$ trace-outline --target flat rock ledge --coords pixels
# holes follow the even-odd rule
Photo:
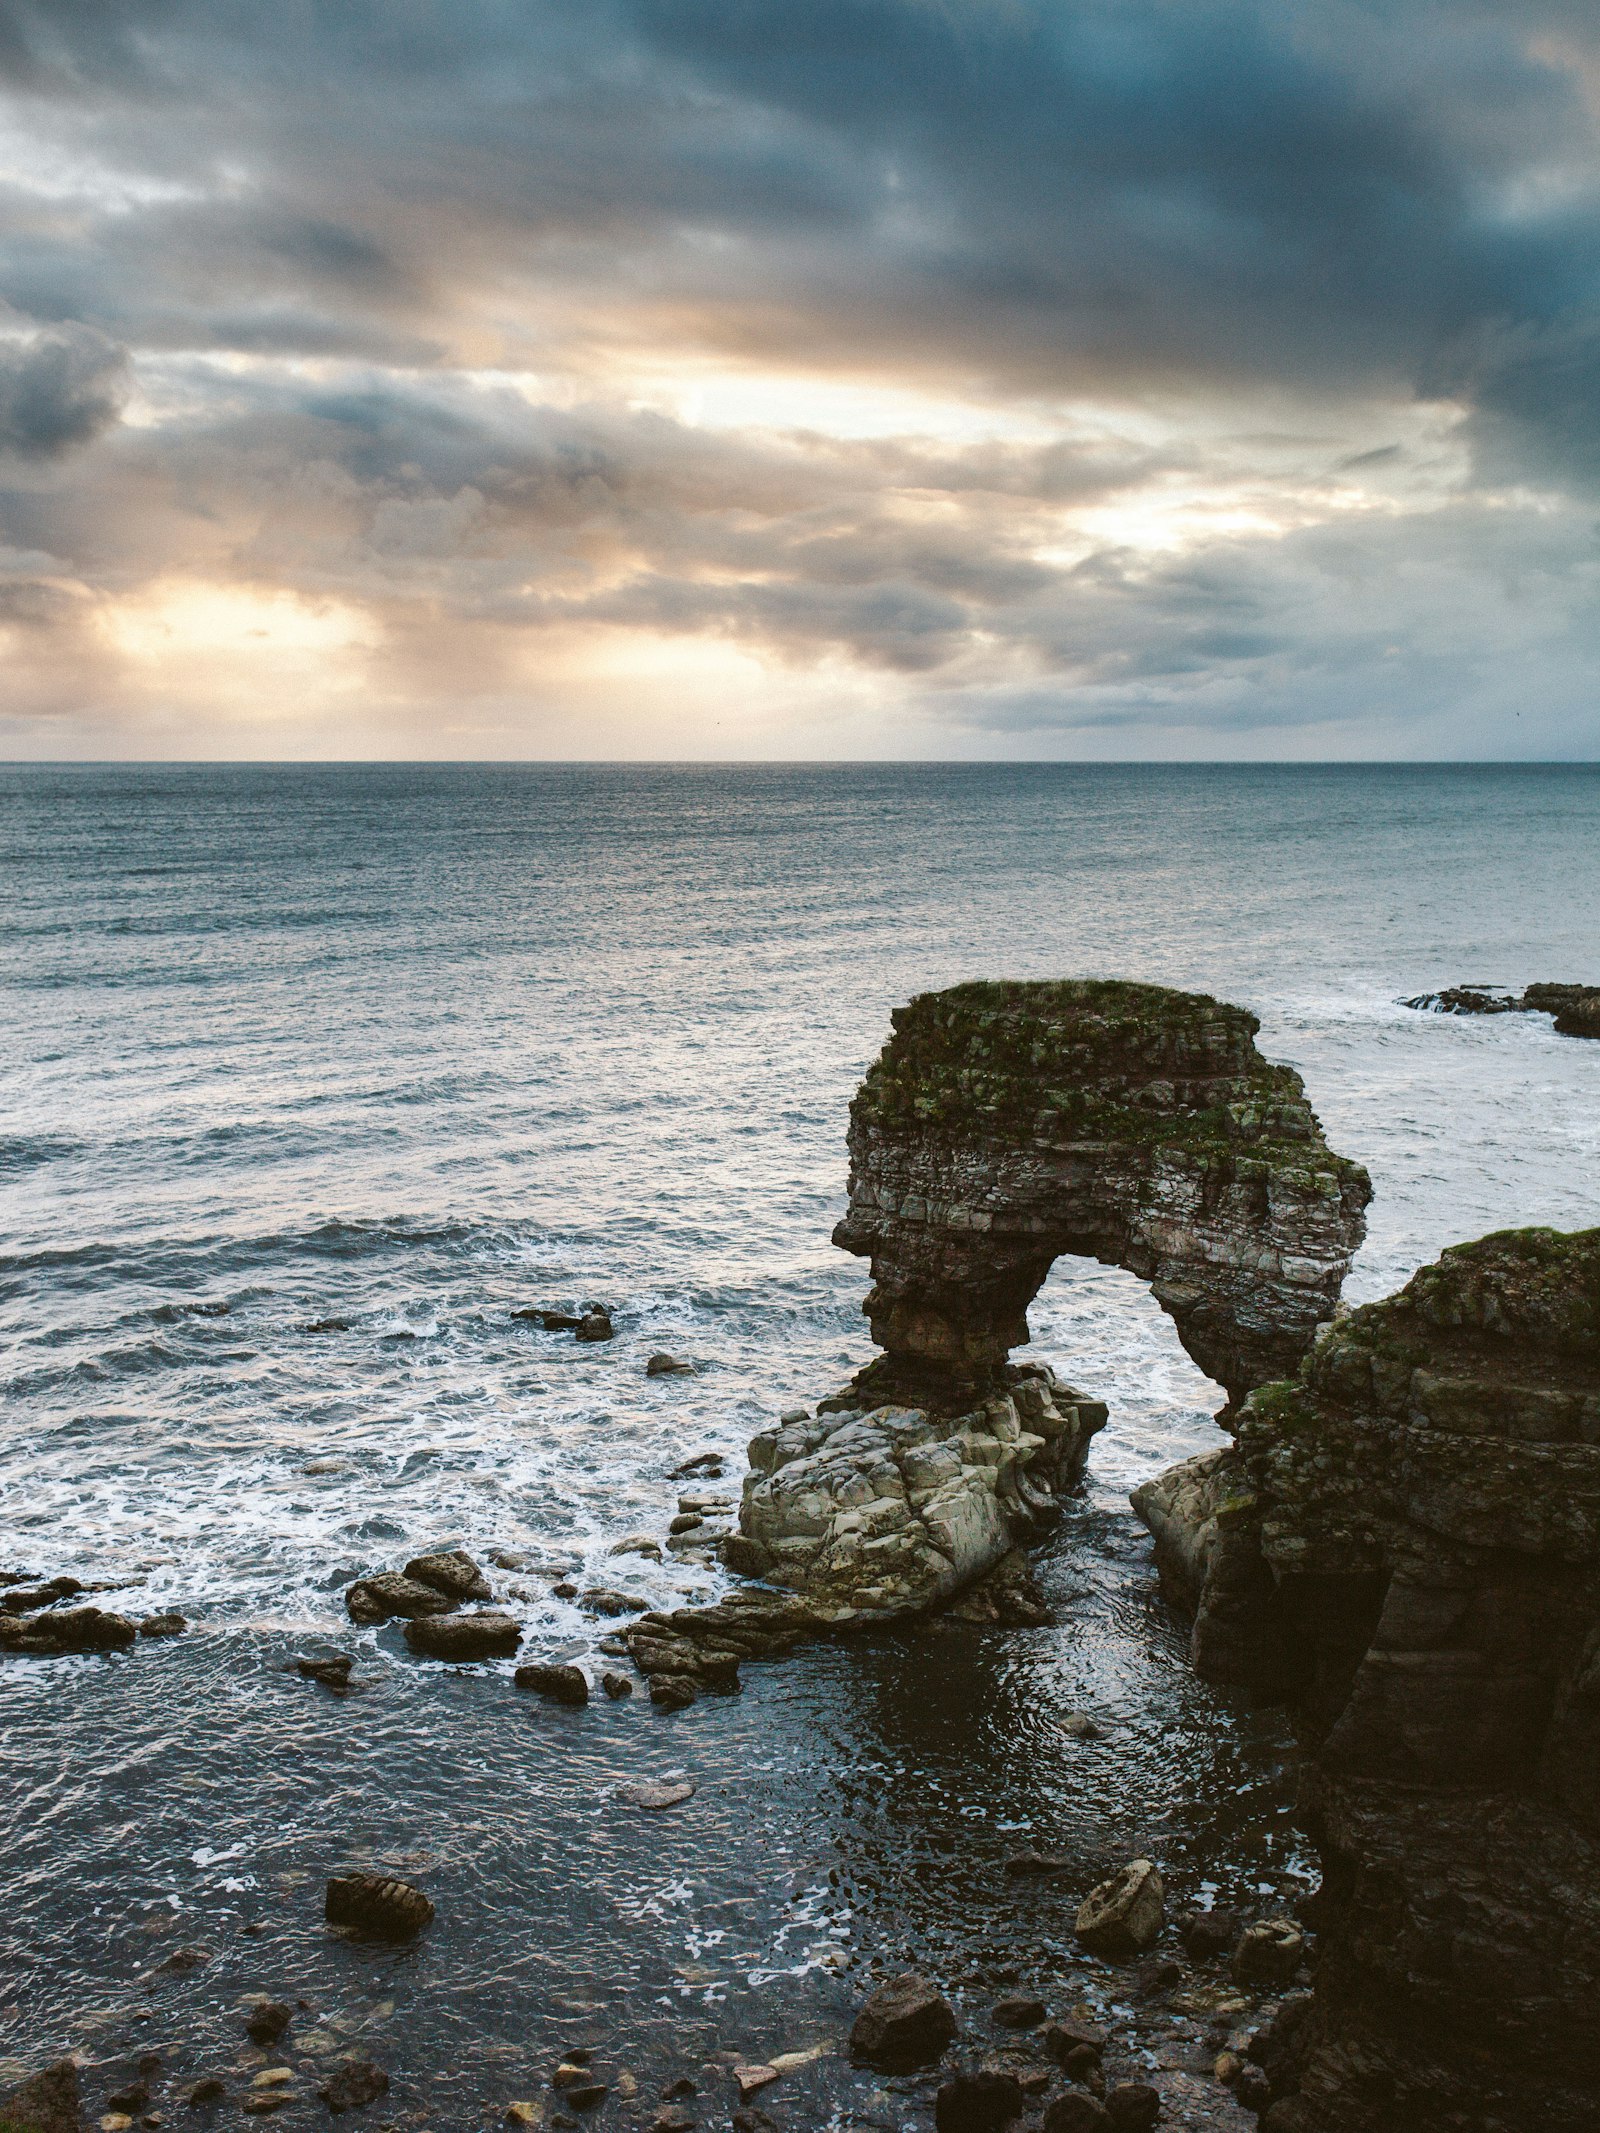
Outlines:
[[[1405,1000],[1402,1005],[1416,1010],[1457,1016],[1536,1012],[1550,1013],[1557,1033],[1581,1038],[1600,1039],[1600,987],[1577,984],[1535,983],[1519,994],[1496,986],[1464,985],[1449,987]]]
[[[1600,1232],[1506,1231],[1448,1250],[1390,1299],[1343,1313],[1324,1330],[1295,1380],[1258,1389],[1240,1409],[1236,1445],[1164,1475],[1136,1495],[1173,1599],[1194,1608],[1193,1653],[1201,1674],[1289,1702],[1301,1750],[1298,1816],[1323,1856],[1316,1990],[1274,2071],[1269,2133],[1575,2133],[1594,2124],[1600,2085],[1600,1326]]]
[[[945,1608],[970,1620],[1021,1623],[1046,1619],[1019,1549],[1043,1536],[1060,1513],[1059,1496],[1082,1476],[1090,1441],[1108,1418],[1105,1405],[1074,1392],[1043,1365],[1011,1366],[1010,1386],[959,1416],[893,1405],[861,1408],[852,1392],[822,1404],[828,1412],[796,1416],[752,1438],[737,1532],[721,1545],[726,1566],[752,1582],[735,1588],[715,1605],[644,1613],[620,1637],[653,1688],[670,1680],[713,1691],[735,1689],[741,1660],[776,1655],[805,1639],[854,1631]]]

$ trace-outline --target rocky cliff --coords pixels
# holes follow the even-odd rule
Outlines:
[[[1291,1699],[1302,1746],[1301,1815],[1322,1851],[1321,1955],[1314,2001],[1297,2028],[1266,2124],[1277,2133],[1572,2133],[1596,2125],[1600,2084],[1600,1234],[1523,1230],[1450,1249],[1391,1299],[1342,1315],[1322,1333],[1295,1382],[1257,1389],[1238,1414],[1236,1446],[1177,1470],[1140,1496],[1177,1596],[1198,1596],[1193,1649],[1201,1672]]]
[[[1371,1183],[1361,1167],[1330,1152],[1295,1071],[1260,1056],[1254,1015],[1206,996],[1112,981],[968,984],[918,998],[892,1015],[894,1033],[852,1104],[850,1205],[833,1241],[872,1263],[873,1286],[863,1307],[885,1356],[863,1382],[880,1396],[956,1405],[996,1384],[1009,1350],[1027,1340],[1026,1308],[1059,1254],[1074,1254],[1127,1268],[1149,1282],[1192,1357],[1238,1401],[1253,1387],[1292,1372],[1333,1307],[1362,1232]]]

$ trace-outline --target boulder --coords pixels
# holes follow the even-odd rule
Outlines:
[[[76,2061],[65,2058],[0,2094],[0,2124],[22,2133],[80,2133],[81,2103]]]
[[[594,1343],[611,1341],[616,1335],[609,1313],[599,1307],[595,1306],[586,1309],[574,1332],[574,1339],[581,1343]]]
[[[349,1679],[354,1663],[351,1657],[341,1654],[300,1658],[294,1662],[296,1671],[304,1678],[316,1681],[340,1694],[347,1692],[350,1684]]]
[[[1151,2084],[1140,2082],[1123,2082],[1110,2087],[1104,2099],[1104,2110],[1116,2133],[1147,2133],[1160,2121],[1162,2105],[1159,2091]]]
[[[1147,1950],[1160,1934],[1164,1920],[1164,1891],[1160,1873],[1151,1861],[1137,1858],[1092,1890],[1077,1911],[1074,1927],[1077,1937],[1091,1952],[1113,1961],[1127,1961]]]
[[[438,1591],[454,1601],[490,1601],[493,1597],[489,1583],[482,1570],[463,1549],[434,1551],[414,1558],[404,1566],[404,1577]]]
[[[908,1972],[896,1977],[872,1993],[856,2018],[850,2037],[851,2049],[860,2059],[886,2070],[928,2064],[940,2057],[956,2036],[958,2024],[953,2007],[928,1980]]]
[[[612,1588],[592,1588],[579,1593],[578,1605],[586,1612],[600,1617],[615,1618],[641,1613],[649,1607],[648,1599]]]
[[[423,1892],[403,1880],[373,1872],[356,1872],[328,1879],[324,1913],[329,1924],[354,1929],[375,1938],[397,1941],[410,1940],[434,1918],[434,1905]]]
[[[588,1703],[589,1689],[587,1678],[579,1668],[569,1664],[533,1663],[519,1666],[514,1675],[515,1684],[519,1689],[530,1690],[551,1701],[574,1707],[584,1706]]]
[[[630,1677],[617,1671],[610,1670],[603,1672],[601,1679],[602,1688],[607,1697],[616,1700],[626,1699],[633,1694],[633,1683]]]
[[[382,1572],[356,1581],[345,1592],[345,1605],[350,1618],[359,1625],[372,1626],[394,1618],[416,1619],[426,1615],[450,1613],[455,1603],[450,1597],[434,1587],[395,1572]]]
[[[503,1613],[484,1611],[421,1617],[408,1621],[404,1632],[407,1645],[418,1655],[442,1660],[467,1661],[514,1655],[522,1639],[522,1626],[516,1618]]]
[[[138,1623],[138,1632],[141,1638],[160,1640],[183,1634],[188,1626],[187,1619],[179,1612],[163,1612],[141,1618]]]
[[[1042,2133],[1111,2133],[1112,2121],[1105,2109],[1094,2096],[1082,2090],[1074,2089],[1054,2098],[1047,2107],[1042,2120]]]
[[[1025,2097],[1018,2077],[1013,2072],[990,2069],[958,2072],[940,2086],[935,2096],[935,2126],[938,2133],[996,2133],[1021,2115]]]
[[[62,1598],[75,1597],[83,1591],[82,1583],[70,1576],[63,1575],[32,1586],[20,1582],[11,1586],[0,1599],[0,1612],[20,1614],[51,1606]]]
[[[665,1352],[659,1352],[650,1356],[646,1365],[646,1375],[653,1377],[672,1375],[696,1375],[696,1365],[690,1359]]]
[[[646,1676],[650,1701],[655,1706],[668,1711],[687,1708],[696,1702],[698,1693],[693,1680],[689,1676],[678,1674],[656,1674]]]

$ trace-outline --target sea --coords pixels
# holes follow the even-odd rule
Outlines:
[[[1171,1904],[1282,1912],[1314,1885],[1282,1718],[1197,1682],[1126,1498],[1139,1479],[1215,1443],[1219,1398],[1136,1279],[1062,1261],[1031,1311],[1033,1352],[1111,1408],[1085,1483],[1039,1560],[1057,1620],[1045,1629],[905,1629],[746,1667],[744,1692],[667,1715],[639,1696],[567,1711],[515,1690],[510,1662],[451,1669],[345,1617],[346,1584],[440,1542],[535,1565],[493,1575],[538,1655],[591,1661],[600,1628],[553,1587],[616,1583],[659,1606],[714,1595],[720,1574],[610,1550],[667,1528],[686,1458],[719,1451],[735,1490],[751,1433],[833,1391],[869,1357],[864,1266],[829,1244],[845,1196],[847,1107],[899,1001],[968,978],[1126,977],[1209,991],[1255,1010],[1262,1051],[1299,1069],[1333,1147],[1369,1167],[1376,1192],[1349,1298],[1382,1296],[1450,1242],[1511,1225],[1600,1223],[1600,1050],[1531,1015],[1452,1019],[1399,1004],[1441,984],[1600,980],[1600,769],[1593,766],[437,765],[0,767],[0,1569],[75,1576],[129,1613],[182,1612],[187,1633],[116,1656],[0,1661],[0,2081],[76,2051],[90,2103],[147,2054],[156,2114],[189,2125],[184,2085],[217,2072],[236,2098],[267,2065],[290,2067],[285,2125],[327,2123],[315,2088],[340,2055],[369,2054],[392,2084],[360,2122],[413,2130],[561,2122],[556,2058],[586,2048],[609,2094],[589,2123],[647,2126],[676,2080],[702,2126],[731,2123],[734,2061],[793,2058],[759,2104],[788,2128],[926,2126],[926,2088],[853,2070],[841,2040],[875,1980],[914,1967],[952,1993],[976,2049],[1000,1991],[1101,2008],[1169,2097],[1169,2122],[1202,2124],[1195,2023],[1141,2012],[1127,1977],[1084,1958],[1071,1919],[1087,1886],[1133,1854],[1160,1862]],[[351,1944],[322,1923],[325,1878],[380,1865],[425,1887],[438,1916],[409,1947]],[[515,1313],[604,1303],[618,1337],[587,1346]],[[628,1807],[618,1788],[644,1776],[690,1778],[694,1796],[665,1814]],[[282,2045],[251,2048],[241,2013],[262,1992],[295,2010]],[[345,1698],[295,1673],[297,1655],[335,1651],[357,1660]],[[1073,1862],[1044,1883],[1003,1870],[1026,1847]],[[694,1375],[647,1377],[656,1350],[691,1358]]]

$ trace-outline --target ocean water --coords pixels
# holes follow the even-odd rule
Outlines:
[[[844,1195],[846,1106],[902,998],[971,976],[1123,975],[1215,991],[1259,1013],[1263,1051],[1299,1067],[1334,1146],[1368,1164],[1377,1191],[1351,1297],[1382,1295],[1446,1243],[1507,1224],[1600,1222],[1600,1046],[1558,1037],[1543,1017],[1424,1017],[1396,1002],[1445,981],[1600,980],[1600,771],[1581,768],[367,767],[1,769],[0,1566],[119,1584],[110,1604],[189,1615],[186,1637],[115,1656],[0,1667],[1,2072],[79,2048],[94,2080],[153,2047],[174,2071],[251,2075],[236,2002],[254,1989],[302,2000],[286,2057],[301,2073],[286,2122],[313,2122],[315,2067],[359,2041],[394,2081],[372,2119],[417,2129],[496,2124],[510,2098],[543,2098],[555,2051],[585,2041],[620,2082],[597,2122],[647,2124],[668,2079],[695,2077],[702,2124],[725,2125],[736,2098],[715,2056],[825,2047],[762,2100],[791,2126],[926,2124],[918,2092],[853,2075],[833,2049],[874,1967],[915,1961],[947,1982],[980,2032],[986,1996],[1011,1980],[1118,2005],[1116,1981],[1074,1951],[1071,1909],[1106,1861],[1151,1852],[1176,1895],[1280,1906],[1313,1872],[1287,1817],[1292,1781],[1278,1723],[1194,1682],[1125,1497],[1138,1478],[1216,1441],[1209,1387],[1138,1283],[1111,1270],[1059,1264],[1031,1314],[1037,1353],[1113,1409],[1086,1487],[1042,1561],[1061,1618],[1050,1630],[905,1632],[746,1670],[746,1692],[667,1718],[639,1699],[570,1714],[517,1695],[506,1667],[438,1668],[343,1617],[344,1584],[439,1540],[532,1554],[665,1603],[714,1589],[714,1574],[607,1555],[619,1537],[665,1529],[685,1456],[720,1449],[735,1487],[745,1439],[782,1409],[826,1394],[867,1357],[863,1267],[828,1244]],[[358,1859],[388,1862],[429,1888],[440,1918],[412,1950],[352,1949],[320,1925],[321,1877]],[[541,1652],[581,1655],[596,1629],[550,1591],[555,1573],[496,1576]],[[512,1318],[517,1307],[607,1302],[619,1338],[587,1348]],[[671,1816],[639,1816],[613,1798],[621,1778],[683,1771],[700,1789]],[[352,1651],[361,1688],[341,1701],[284,1669],[297,1651]],[[1005,1879],[1003,1857],[1026,1842],[1070,1853],[1082,1872],[1042,1888]],[[646,1379],[656,1348],[695,1357],[694,1378]],[[1185,2047],[1147,2027],[1133,2047],[1157,2068]],[[1075,1742],[1056,1721],[1090,1710],[1103,1738]]]

